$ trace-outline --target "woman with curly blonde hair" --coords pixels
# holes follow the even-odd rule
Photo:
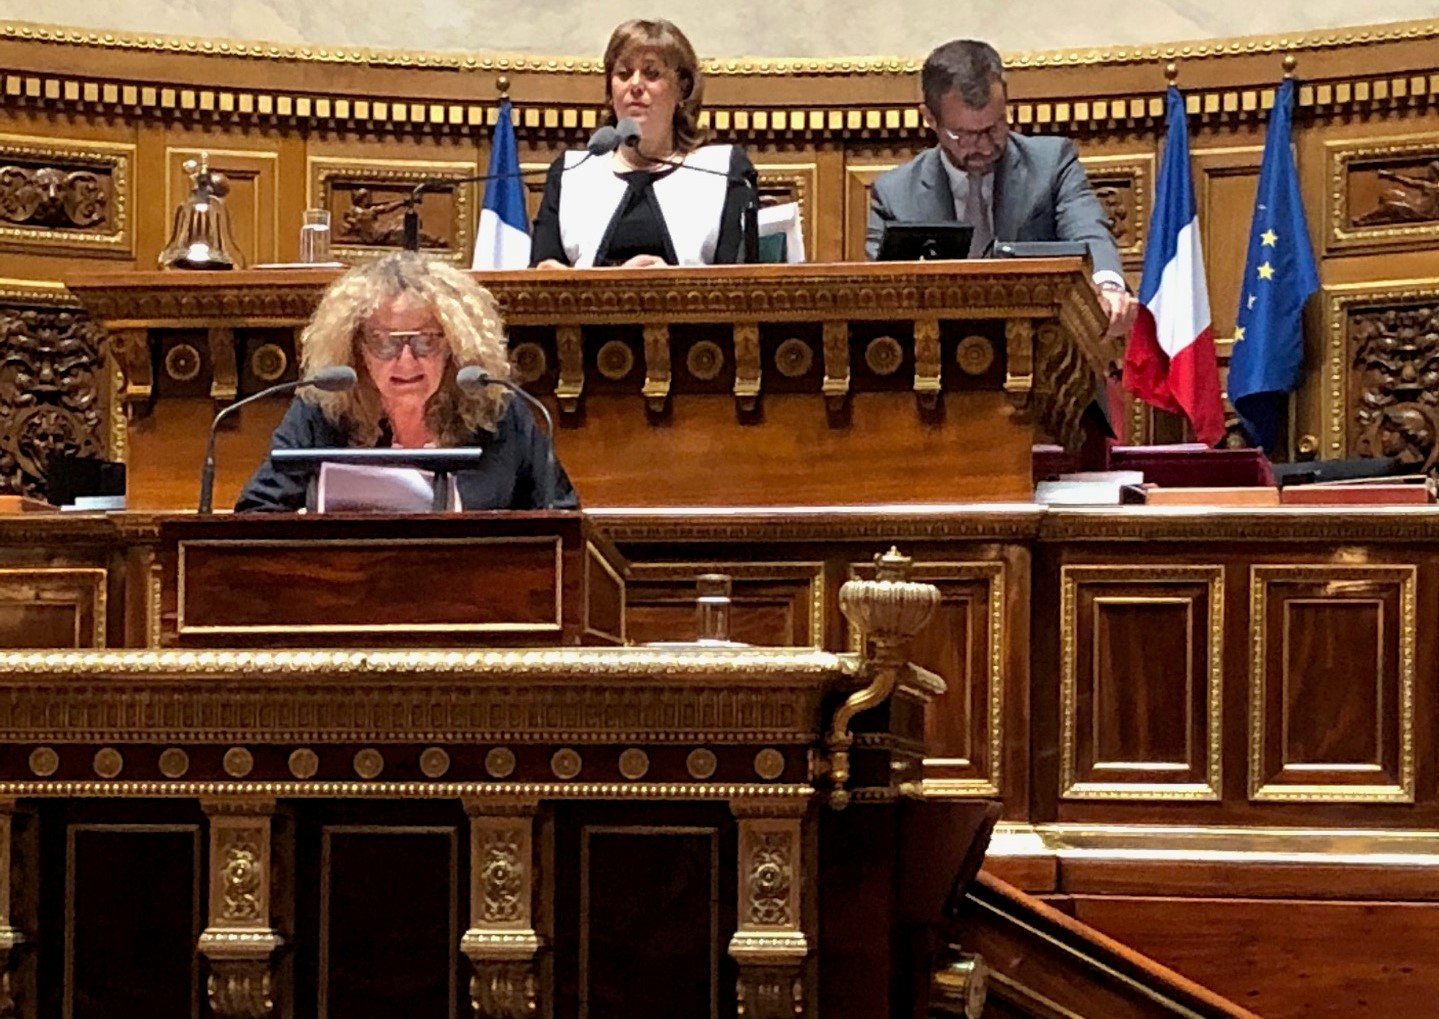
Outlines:
[[[400,252],[349,270],[328,288],[300,340],[301,374],[307,378],[339,365],[354,368],[358,383],[344,393],[302,389],[272,437],[272,448],[393,447],[413,448],[479,446],[485,450],[478,469],[457,474],[456,486],[463,509],[540,508],[541,493],[555,493],[548,506],[571,507],[578,504],[568,479],[553,458],[549,436],[537,427],[529,411],[500,386],[488,386],[470,394],[457,385],[457,371],[472,364],[494,379],[510,378],[503,324],[493,296],[468,275],[444,263],[429,262],[416,253]],[[279,472],[268,459],[247,483],[236,510],[297,510],[305,504],[307,479]],[[553,469],[554,477],[536,476]]]

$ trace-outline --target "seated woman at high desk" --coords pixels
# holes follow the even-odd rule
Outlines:
[[[538,268],[609,266],[638,267],[741,262],[743,215],[754,169],[741,147],[729,145],[706,145],[698,122],[704,82],[693,46],[676,26],[665,20],[631,20],[616,27],[605,50],[606,97],[611,109],[610,124],[628,117],[640,126],[638,146],[622,146],[612,154],[595,157],[582,150],[566,152],[550,166],[541,207],[534,223],[531,263]],[[665,164],[680,162],[688,169]]]
[[[456,382],[459,369],[473,364],[493,379],[510,378],[503,325],[494,297],[464,272],[410,252],[398,252],[350,270],[328,287],[300,341],[301,375],[306,378],[336,366],[352,366],[359,378],[345,393],[301,390],[273,435],[271,448],[401,447],[408,448],[479,446],[484,450],[477,469],[456,473],[455,486],[462,510],[572,508],[579,504],[568,477],[555,459],[549,435],[537,425],[529,408],[501,386],[489,385],[469,394]],[[295,511],[306,505],[308,479],[281,472],[267,459],[248,481],[236,506],[237,511]]]

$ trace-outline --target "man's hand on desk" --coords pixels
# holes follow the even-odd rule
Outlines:
[[[541,260],[534,268],[545,270],[566,269],[572,268],[564,262],[551,258]]]
[[[1098,285],[1099,297],[1108,317],[1109,324],[1105,335],[1111,337],[1126,337],[1132,329],[1140,305],[1135,297],[1118,285],[1106,281]]]
[[[663,257],[650,254],[640,254],[634,256],[622,263],[621,268],[655,268],[666,267],[668,264]]]

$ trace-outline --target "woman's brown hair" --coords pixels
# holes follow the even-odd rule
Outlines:
[[[680,99],[673,118],[673,137],[676,150],[686,154],[700,146],[707,134],[699,127],[698,119],[702,104],[703,77],[694,48],[682,31],[670,21],[662,19],[633,19],[620,24],[613,32],[604,52],[605,90],[606,100],[611,106],[607,122],[613,125],[616,121],[613,106],[612,84],[615,68],[624,56],[640,50],[652,51],[676,74],[680,88]]]

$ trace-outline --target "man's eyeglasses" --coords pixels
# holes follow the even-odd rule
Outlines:
[[[408,345],[414,357],[421,360],[446,350],[446,338],[444,332],[432,331],[403,331],[381,332],[362,330],[360,335],[362,346],[367,353],[381,360],[394,360],[400,356],[404,348]]]
[[[1008,128],[1007,122],[1001,120],[985,129],[971,131],[967,130],[955,131],[941,125],[936,125],[940,134],[952,142],[969,146],[977,145],[983,141],[987,141],[992,145],[998,145],[1004,138]]]

